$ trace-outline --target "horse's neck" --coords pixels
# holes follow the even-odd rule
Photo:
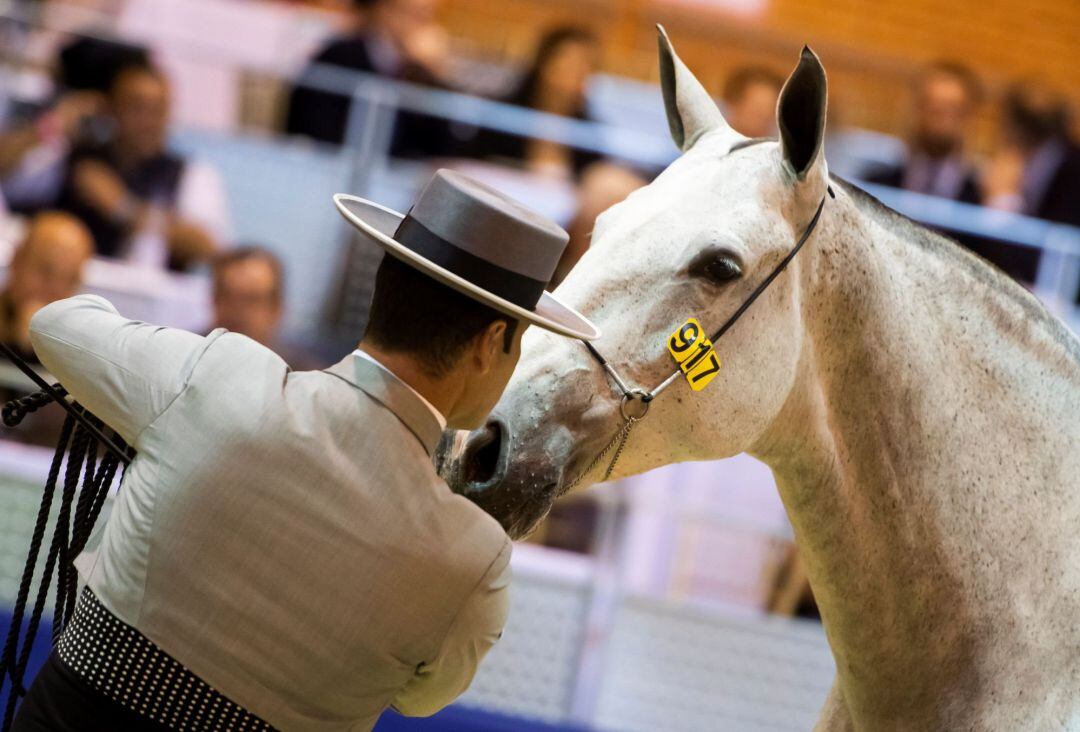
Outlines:
[[[1049,624],[1056,622],[1046,601],[1046,577],[1063,578],[1062,600],[1080,613],[1079,543],[1072,537],[1080,512],[1080,492],[1076,486],[1080,371],[1074,348],[1051,321],[1036,313],[1024,292],[1011,291],[965,254],[940,241],[911,239],[919,232],[886,217],[872,216],[844,195],[800,264],[800,295],[807,334],[799,381],[779,418],[753,451],[773,468],[801,548],[837,661],[840,680],[849,705],[883,710],[921,704],[934,711],[929,695],[984,688],[984,656],[1021,650],[1010,646],[986,648],[997,636],[1017,631],[1023,618]]]

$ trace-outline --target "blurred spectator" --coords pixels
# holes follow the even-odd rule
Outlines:
[[[95,91],[106,94],[120,70],[134,66],[148,66],[150,62],[148,51],[144,47],[111,38],[89,37],[77,37],[59,50],[57,74],[59,87],[71,91]]]
[[[100,101],[91,91],[68,95],[54,109],[29,126],[17,128],[0,137],[0,175],[7,174],[2,186],[13,211],[29,213],[48,208],[64,209],[78,217],[90,228],[98,254],[181,270],[211,257],[228,228],[227,204],[221,182],[214,170],[168,151],[169,86],[163,75],[153,67],[139,65],[124,68],[116,74],[104,103],[104,126],[94,124]],[[49,149],[60,153],[52,159],[46,154]]]
[[[577,189],[577,211],[567,227],[570,241],[552,279],[551,287],[557,286],[588,248],[594,222],[597,216],[646,182],[642,176],[618,164],[603,160],[598,153],[570,148],[558,142],[524,137],[482,128],[468,146],[470,155],[493,162],[506,163],[533,173],[573,182]],[[532,63],[514,90],[502,101],[540,111],[581,120],[590,119],[586,94],[589,80],[598,67],[600,49],[597,37],[588,29],[575,26],[561,26],[548,30],[539,42]]]
[[[965,158],[965,141],[976,109],[982,97],[981,87],[974,73],[964,65],[948,62],[938,62],[928,67],[918,81],[915,95],[914,126],[911,132],[906,160],[900,165],[871,172],[865,176],[866,181],[970,203],[979,203],[980,195],[973,168]]]
[[[325,65],[378,74],[387,77],[437,87],[447,87],[447,68],[449,56],[449,41],[446,33],[435,21],[436,0],[354,0],[356,30],[347,36],[333,40],[311,60],[314,65]],[[287,133],[307,136],[320,141],[338,144],[344,142],[351,101],[349,97],[304,86],[305,78],[312,75],[313,69],[308,69],[291,92],[285,127]],[[444,120],[406,112],[397,114],[390,150],[392,156],[417,157],[441,155],[448,151],[450,138],[449,127]]]
[[[736,69],[727,79],[722,90],[725,118],[734,129],[744,135],[752,138],[777,136],[776,121],[777,101],[784,82],[784,76],[769,68],[760,66],[747,66]]]
[[[89,134],[105,104],[105,95],[91,90],[77,90],[63,93],[53,106],[32,123],[15,125],[0,135],[0,180],[16,199],[20,198],[35,202],[55,196],[61,170],[58,163],[70,152],[70,141]]]
[[[574,26],[562,26],[550,30],[541,38],[531,65],[513,91],[501,101],[557,115],[584,120],[589,119],[586,94],[589,79],[596,70],[599,58],[598,40],[590,30]],[[472,156],[525,168],[529,171],[571,179],[577,179],[590,164],[600,159],[598,153],[572,149],[556,142],[526,138],[489,129],[481,129],[468,147]]]
[[[1014,86],[1006,95],[1003,106],[1002,145],[991,161],[983,178],[986,205],[1080,227],[1080,147],[1069,137],[1069,112],[1066,100],[1061,96],[1036,84],[1028,84]]]
[[[575,213],[567,226],[571,239],[552,279],[552,288],[560,282],[587,249],[594,219],[604,210],[644,183],[639,176],[615,164],[603,161],[601,155],[593,151],[576,149],[554,141],[525,137],[487,128],[478,128],[461,150],[466,156],[548,178],[558,187],[567,189],[576,196]],[[596,35],[587,28],[571,25],[552,27],[540,38],[531,62],[511,91],[499,100],[505,103],[577,120],[590,120],[587,96],[588,83],[598,64],[600,48]]]
[[[582,175],[579,187],[577,212],[567,227],[570,239],[551,281],[552,288],[558,285],[587,250],[591,242],[592,229],[598,216],[610,207],[623,200],[633,191],[645,185],[647,181],[641,175],[622,166],[604,161],[600,161],[589,166]]]
[[[51,96],[75,89],[105,91],[115,71],[126,64],[148,61],[147,49],[120,38],[116,32],[116,22],[125,0],[65,0],[61,2],[42,2],[38,0],[10,0],[2,5],[8,12],[0,16],[0,56],[16,64],[5,71],[11,75],[5,80],[12,83],[11,93],[18,101],[39,106]]]
[[[43,212],[35,216],[30,222],[23,240],[15,250],[8,267],[8,278],[0,297],[0,339],[29,360],[36,361],[29,341],[29,322],[32,315],[40,308],[54,301],[72,296],[80,289],[83,267],[93,252],[93,243],[88,230],[77,218],[63,212]]]
[[[77,218],[63,212],[43,212],[35,216],[30,222],[23,239],[17,247],[9,263],[7,282],[0,296],[0,336],[3,342],[32,364],[38,363],[29,341],[29,320],[36,311],[48,303],[74,295],[81,287],[83,269],[93,250],[93,243],[89,231]],[[58,405],[49,405],[27,416],[17,428],[0,427],[0,437],[45,446],[55,446],[66,414]],[[19,374],[14,382],[0,381],[0,404],[36,390],[25,378]]]
[[[278,333],[284,312],[284,272],[280,259],[270,251],[257,246],[245,246],[231,249],[219,254],[212,263],[214,324],[209,330],[220,327],[245,335],[275,351],[296,371],[314,367],[309,355],[285,345],[280,341]]]

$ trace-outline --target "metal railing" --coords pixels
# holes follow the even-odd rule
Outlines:
[[[355,192],[378,196],[377,182],[387,169],[395,115],[403,111],[439,118],[454,124],[554,142],[618,160],[649,170],[660,170],[678,156],[664,128],[651,133],[612,123],[568,118],[445,89],[437,89],[330,65],[311,65],[295,80],[279,73],[274,80],[283,84],[299,83],[308,88],[349,98],[350,104],[342,153],[349,156],[352,176],[348,186]],[[919,222],[961,236],[977,237],[1041,251],[1033,290],[1049,307],[1076,328],[1080,321],[1073,303],[1080,283],[1080,229],[1015,214],[855,181],[889,206]],[[25,5],[9,2],[0,4],[0,18],[59,32],[67,29],[42,25],[44,17],[28,12]],[[182,49],[173,49],[205,62],[206,53],[228,65],[220,49],[201,48],[188,42]],[[11,92],[12,69],[0,67],[0,97]],[[87,30],[79,36],[105,38],[102,33]],[[632,94],[642,95],[639,84]],[[662,104],[658,92],[654,103]]]
[[[411,112],[514,135],[545,140],[596,153],[650,169],[663,168],[678,156],[665,130],[650,134],[607,123],[567,118],[457,92],[442,90],[332,66],[312,65],[298,80],[305,87],[350,97],[351,103],[344,147],[356,154],[356,190],[370,190],[370,172],[383,170],[388,160],[393,121],[398,111]],[[895,210],[923,224],[956,235],[982,238],[1041,251],[1033,289],[1048,307],[1075,327],[1079,326],[1074,300],[1080,287],[1080,229],[1032,217],[857,180],[853,181]]]

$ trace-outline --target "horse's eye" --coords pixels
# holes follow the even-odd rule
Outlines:
[[[690,275],[703,278],[718,284],[722,284],[739,278],[742,273],[741,265],[736,255],[729,251],[715,251],[704,252],[696,258],[689,268]]]

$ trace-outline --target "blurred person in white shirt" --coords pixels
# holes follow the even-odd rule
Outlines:
[[[25,214],[52,208],[67,211],[82,220],[92,233],[97,254],[180,270],[210,259],[229,234],[228,208],[224,188],[215,170],[202,163],[185,159],[167,149],[170,96],[167,78],[152,66],[139,64],[119,69],[103,103],[90,95],[69,98],[30,125],[12,130],[0,138],[0,183],[12,209]],[[60,151],[52,159],[42,151]]]

